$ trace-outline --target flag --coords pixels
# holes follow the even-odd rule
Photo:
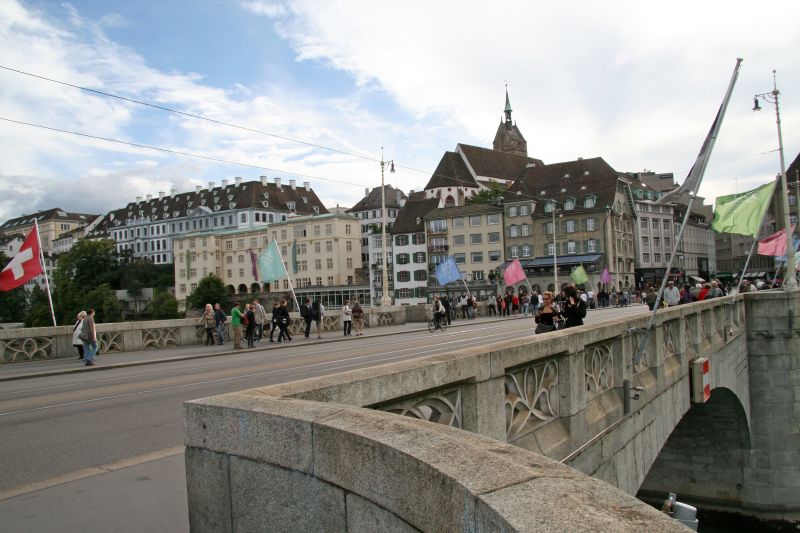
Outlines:
[[[461,280],[462,276],[460,271],[453,257],[449,256],[446,261],[442,262],[436,267],[435,274],[438,282],[440,286],[443,286],[454,281]]]
[[[518,282],[526,279],[526,275],[520,263],[519,259],[515,259],[511,264],[507,266],[504,272],[504,280],[506,285],[513,285]]]
[[[187,274],[189,273],[191,266],[191,253],[188,249],[185,254],[186,270]]]
[[[0,273],[0,291],[9,291],[18,287],[30,280],[43,273],[43,269],[40,260],[40,250],[37,230],[35,226],[28,235],[17,253]]]
[[[251,271],[254,277],[254,280],[257,281],[259,280],[258,274],[257,263],[257,257],[255,252],[253,249],[249,249],[249,253],[251,261]]]
[[[291,260],[292,270],[295,275],[298,271],[297,260],[297,242],[296,240],[292,242],[291,253]]]
[[[258,268],[262,282],[268,283],[288,276],[282,260],[276,240],[272,240],[266,249],[258,256]]]
[[[747,192],[717,197],[715,205],[714,217],[711,228],[718,233],[730,233],[746,235],[757,237],[763,216],[771,202],[776,184],[776,180]]]
[[[586,283],[589,279],[587,274],[582,264],[577,267],[573,269],[570,275],[572,279],[576,284],[576,285],[580,285]]]
[[[609,272],[607,267],[604,267],[600,276],[600,282],[604,284],[609,284],[612,280],[612,278]]]
[[[786,253],[787,241],[785,228],[759,241],[757,252],[759,255],[772,256],[784,256]],[[791,228],[791,233],[794,233],[794,224]]]
[[[657,203],[664,203],[669,196],[677,196],[684,193],[693,192],[699,188],[699,183],[702,179],[709,160],[717,137],[735,84],[737,79],[740,66],[742,60],[737,58],[737,63],[724,98],[694,164],[691,169],[687,177],[681,185],[666,194],[657,200]]]

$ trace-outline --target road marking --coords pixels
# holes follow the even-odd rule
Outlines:
[[[0,491],[0,501],[47,489],[56,486],[119,470],[185,453],[185,446],[177,446],[123,459],[70,472],[43,480],[14,487],[4,491]]]
[[[312,368],[320,366],[348,362],[396,353],[400,353],[415,350],[426,349],[413,347],[376,354],[370,354],[354,357],[294,366],[288,368],[271,370],[241,375],[176,385],[145,390],[61,403],[8,412],[0,413],[0,417],[22,414],[63,407],[92,403],[107,400],[136,396],[158,392],[182,389],[197,386],[243,379],[258,376]],[[508,338],[508,331],[484,336],[475,340],[482,343],[489,338],[502,336]],[[436,351],[447,345],[458,343],[464,343],[464,339],[456,339],[451,341],[436,344]],[[406,357],[404,354],[395,357],[381,358],[374,362],[381,363],[394,359]],[[335,369],[346,368],[354,365],[344,365]],[[419,358],[426,352],[420,352]]]

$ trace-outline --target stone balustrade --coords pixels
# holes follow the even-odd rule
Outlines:
[[[731,361],[715,368],[712,379],[746,395],[747,380],[725,369],[746,362],[743,297],[704,301],[659,311],[641,359],[633,360],[648,318],[626,318],[412,360],[194,401],[186,404],[185,417],[190,518],[193,531],[287,530],[294,520],[302,530],[482,531],[488,530],[653,531],[678,529],[677,525],[633,497],[664,442],[689,406],[689,359],[718,352]],[[626,379],[642,389],[632,413],[623,413],[622,383]],[[578,470],[559,466],[559,460]]]
[[[184,319],[112,323],[97,323],[99,353],[112,354],[122,352],[199,345],[205,341],[205,331],[197,318]],[[75,349],[72,344],[73,326],[23,328],[0,330],[0,363],[8,363],[74,357]],[[406,324],[408,316],[413,317],[411,321],[424,320],[427,305],[418,310],[413,306],[384,307],[364,308],[365,327],[383,327]],[[327,310],[322,323],[323,331],[341,331],[341,310]],[[296,313],[291,313],[289,332],[293,335],[305,330],[304,320]],[[226,332],[226,338],[231,339],[229,323]]]

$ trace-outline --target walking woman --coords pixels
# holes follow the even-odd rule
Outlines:
[[[91,307],[85,317],[82,324],[80,337],[83,343],[85,366],[91,366],[95,365],[94,361],[97,350],[97,334],[94,320],[95,310]]]
[[[535,321],[537,324],[535,331],[536,334],[546,333],[556,330],[556,322],[560,317],[560,313],[556,305],[553,300],[553,296],[551,292],[547,291],[542,294],[543,305],[539,314],[535,317]]]
[[[285,337],[287,342],[293,341],[288,330],[288,325],[290,316],[289,313],[286,300],[282,299],[276,312],[278,317],[277,320],[277,324],[279,328],[278,343],[282,342]]]
[[[575,327],[583,325],[583,319],[586,315],[586,304],[578,297],[577,290],[574,286],[570,285],[564,288],[565,302],[562,311],[562,315],[565,320],[565,328]]]
[[[324,307],[318,298],[312,303],[312,318],[316,325],[317,338],[321,340],[321,333],[322,321],[324,314]]]
[[[84,318],[85,318],[87,313],[85,311],[81,311],[77,316],[77,320],[73,328],[72,343],[76,348],[78,353],[78,359],[84,359],[84,354],[83,343],[80,338],[81,330]]]
[[[206,333],[206,339],[204,345],[214,345],[214,340],[213,333],[215,326],[215,320],[214,311],[212,306],[209,302],[208,304],[206,304],[204,312],[200,320],[201,324],[204,326]]]
[[[358,301],[354,301],[353,306],[351,313],[353,321],[353,326],[355,330],[355,336],[363,336],[363,332],[362,332],[364,324],[363,314],[363,310],[360,305]]]
[[[256,318],[253,304],[246,304],[246,310],[245,314],[246,320],[246,324],[245,335],[248,347],[251,348],[254,346],[254,337],[256,326]]]

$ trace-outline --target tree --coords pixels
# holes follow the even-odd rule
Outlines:
[[[114,290],[107,284],[103,284],[86,293],[83,302],[83,310],[87,310],[90,308],[94,308],[96,312],[95,318],[96,322],[119,322],[122,318],[121,307]]]
[[[215,275],[211,274],[200,280],[195,290],[190,293],[186,300],[186,307],[187,311],[191,309],[202,309],[208,303],[214,304],[219,303],[225,307],[228,305],[229,297],[222,280]]]
[[[25,289],[22,286],[10,291],[0,291],[0,322],[19,322],[24,321],[28,305],[28,300]],[[5,267],[10,260],[4,253],[0,252],[0,268]]]
[[[24,322],[26,327],[45,327],[53,325],[50,310],[48,298],[46,292],[36,284],[31,291]]]
[[[161,319],[171,319],[178,318],[178,303],[174,296],[165,291],[159,291],[154,294],[151,306],[151,318],[156,320]]]
[[[69,251],[59,256],[53,279],[55,289],[54,302],[57,320],[61,323],[69,323],[78,311],[93,307],[104,322],[120,320],[119,303],[110,287],[119,285],[120,270],[117,260],[114,240],[81,240]],[[99,302],[106,306],[108,314],[102,313]],[[106,288],[98,293],[94,292],[102,286]],[[109,290],[113,298],[109,297]],[[94,293],[93,298],[88,297]]]
[[[496,182],[487,182],[487,188],[479,190],[477,194],[467,198],[467,204],[484,204],[499,203],[501,200],[506,189],[506,187]]]

